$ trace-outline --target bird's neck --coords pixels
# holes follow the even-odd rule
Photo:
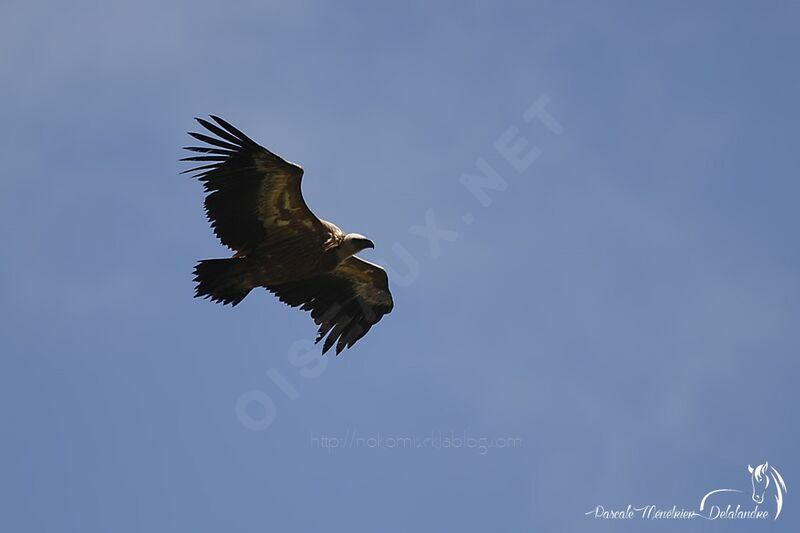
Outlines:
[[[359,252],[360,250],[353,241],[348,240],[344,240],[336,249],[336,255],[340,263],[349,257]]]

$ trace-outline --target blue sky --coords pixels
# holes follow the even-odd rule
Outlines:
[[[0,236],[3,241],[0,361],[0,500],[3,531],[531,531],[706,530],[714,524],[658,522],[623,524],[583,516],[597,505],[620,508],[630,503],[692,508],[706,491],[722,487],[750,489],[746,465],[770,461],[790,486],[778,523],[728,523],[725,530],[796,530],[800,522],[793,487],[799,475],[797,415],[799,283],[797,147],[800,8],[789,2],[545,2],[473,3],[171,2],[6,2],[0,4],[0,162]],[[320,359],[306,349],[315,329],[308,316],[256,291],[234,310],[192,299],[191,271],[196,259],[225,256],[203,217],[201,185],[177,173],[193,116],[220,114],[263,144],[305,166],[304,195],[316,213],[377,242],[364,257],[388,266],[397,308],[343,356]],[[385,440],[451,435],[518,444],[483,452],[475,446],[391,448]],[[482,158],[506,183],[484,206],[461,182]],[[494,147],[504,133],[540,154],[519,172]],[[448,237],[434,250],[415,227],[425,226],[428,212]],[[542,97],[561,134],[523,112]],[[323,447],[321,438],[361,439],[362,445]]]

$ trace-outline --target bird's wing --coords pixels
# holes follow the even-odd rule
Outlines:
[[[372,326],[393,309],[393,300],[389,289],[387,272],[381,267],[352,255],[331,271],[309,279],[268,287],[280,300],[293,307],[301,306],[303,310],[311,311],[312,319],[320,326],[316,343],[326,337],[323,347],[322,353],[327,352],[335,343],[337,355],[345,348],[349,348],[366,334]]]
[[[303,168],[282,158],[256,143],[226,121],[212,115],[215,124],[200,118],[195,119],[214,136],[189,132],[191,136],[208,145],[184,147],[191,152],[202,153],[181,160],[199,162],[201,166],[187,170],[204,183],[206,194],[205,209],[213,230],[223,244],[243,255],[247,255],[258,246],[265,245],[298,247],[297,252],[306,247],[320,247],[330,236],[330,229],[312,213],[304,201],[301,191]]]

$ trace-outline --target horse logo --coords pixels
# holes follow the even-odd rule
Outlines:
[[[780,473],[766,462],[754,468],[748,464],[748,471],[751,476],[752,492],[752,501],[759,505],[764,503],[765,497],[768,491],[774,492],[776,506],[776,510],[774,518],[776,521],[780,514],[783,506],[783,500],[784,496],[787,492],[787,487]],[[716,489],[706,494],[702,499],[699,507],[700,511],[704,511],[708,498],[714,494],[723,492],[736,493],[743,493],[744,491],[736,489]]]
[[[764,495],[771,486],[775,494],[776,508],[775,520],[780,515],[783,504],[783,497],[787,490],[784,480],[778,471],[766,462],[754,468],[748,464],[748,470],[751,475],[752,491],[752,500],[756,503],[761,505],[764,501]]]

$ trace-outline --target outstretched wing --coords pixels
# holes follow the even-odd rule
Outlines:
[[[388,277],[386,271],[379,266],[356,257],[351,256],[336,267],[333,271],[304,280],[268,287],[280,300],[293,307],[301,306],[303,310],[311,311],[311,316],[320,327],[316,343],[325,338],[322,353],[325,354],[335,343],[337,355],[345,348],[349,348],[365,335],[373,325],[393,309],[393,301],[388,285]]]
[[[303,169],[262,147],[223,119],[210,115],[216,124],[200,118],[195,119],[206,129],[217,137],[190,132],[191,136],[208,145],[185,147],[189,151],[204,154],[187,157],[181,160],[201,162],[201,166],[187,170],[204,183],[206,193],[205,209],[213,230],[223,244],[238,252],[240,256],[249,254],[254,248],[263,245],[291,245],[298,254],[306,247],[318,248],[330,236],[330,230],[310,210],[302,197],[301,184]]]

